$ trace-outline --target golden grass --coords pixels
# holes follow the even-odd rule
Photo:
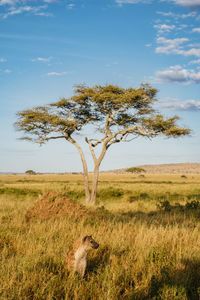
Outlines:
[[[96,207],[84,206],[84,191],[81,175],[15,175],[0,176],[0,262],[1,266],[0,287],[0,299],[109,299],[200,299],[200,208],[186,208],[185,203],[194,201],[194,205],[200,201],[200,175],[187,175],[186,179],[178,175],[147,175],[143,178],[133,175],[100,174],[99,195]],[[77,238],[84,234],[92,234],[100,244],[99,249],[90,255],[86,277],[82,280],[78,275],[72,276],[65,267],[65,256]],[[161,201],[168,201],[169,205],[159,209],[157,205]],[[51,190],[55,191],[48,194],[44,191]],[[29,212],[29,219],[25,218]]]

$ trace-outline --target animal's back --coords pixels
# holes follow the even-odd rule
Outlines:
[[[73,249],[68,252],[66,256],[66,260],[67,266],[69,270],[74,270],[75,264],[75,254],[78,248],[80,247],[81,243],[81,239],[78,239],[75,243]]]

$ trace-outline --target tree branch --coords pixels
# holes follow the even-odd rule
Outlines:
[[[44,141],[46,141],[54,139],[66,138],[64,135],[62,136],[56,136],[58,137],[54,136],[56,137],[43,138]]]
[[[91,152],[94,163],[96,164],[97,160],[97,158],[93,148],[95,146],[92,144],[92,140],[88,140],[86,137],[85,139],[89,146],[90,152]],[[98,141],[99,143],[101,142],[99,141]]]

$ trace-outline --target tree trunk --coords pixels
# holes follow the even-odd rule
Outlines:
[[[96,200],[97,192],[98,183],[99,173],[99,165],[96,165],[94,169],[93,178],[93,180],[92,189],[90,202],[91,204],[95,204]]]
[[[84,165],[83,168],[83,174],[84,178],[85,194],[85,198],[86,202],[90,202],[90,194],[89,187],[88,172],[86,168],[86,171]]]
[[[79,152],[81,158],[83,169],[84,184],[85,188],[85,199],[87,203],[90,202],[90,197],[89,184],[88,171],[87,164],[85,159],[84,154],[81,147],[80,146],[71,136],[67,136],[66,139],[70,142],[76,147]]]
[[[84,155],[83,154],[82,149],[81,152],[79,148],[79,152],[80,154],[83,167],[83,175],[84,179],[85,193],[85,199],[87,203],[90,202],[90,197],[89,184],[88,171],[87,166]]]
[[[91,204],[95,204],[96,200],[97,192],[98,183],[99,175],[99,168],[102,161],[105,155],[107,148],[107,142],[108,141],[104,142],[101,153],[98,159],[96,157],[93,149],[91,144],[89,144],[90,146],[90,151],[91,151],[94,163],[94,169],[93,178],[92,189],[90,202]]]

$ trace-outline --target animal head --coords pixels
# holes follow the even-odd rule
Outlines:
[[[93,239],[92,235],[89,236],[87,235],[83,237],[82,242],[84,246],[85,246],[87,250],[93,249],[97,249],[99,246],[99,244]]]

